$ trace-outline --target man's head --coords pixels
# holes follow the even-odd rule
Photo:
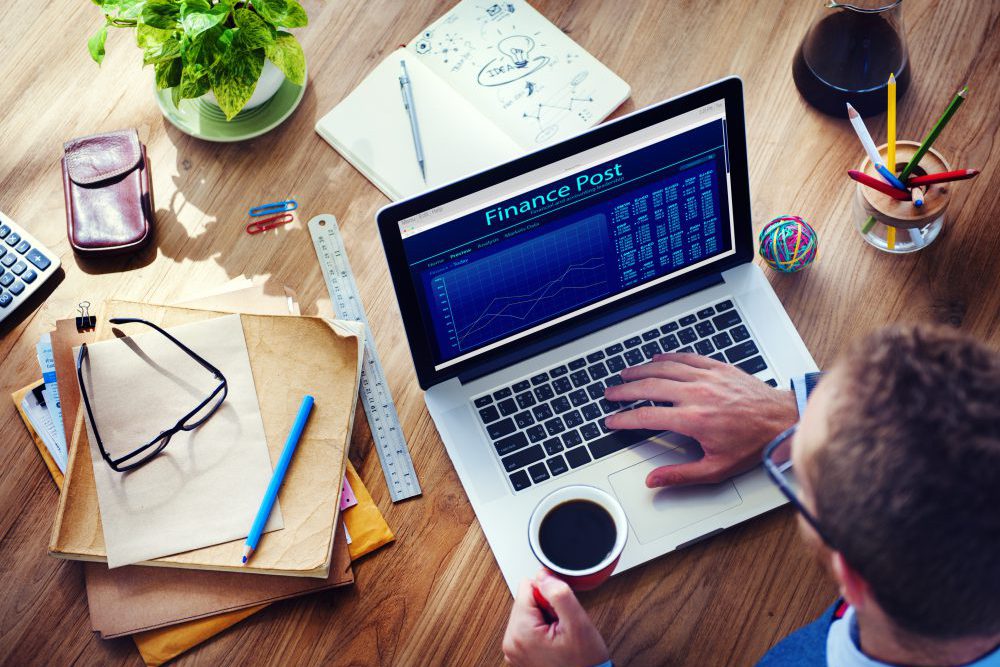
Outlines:
[[[795,440],[793,453],[805,501],[849,569],[859,576],[879,607],[900,629],[926,638],[951,639],[1000,635],[1000,354],[953,331],[925,327],[899,326],[881,330],[853,345],[823,380],[812,397]]]

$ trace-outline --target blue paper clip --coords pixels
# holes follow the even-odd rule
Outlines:
[[[293,221],[294,217],[291,213],[285,213],[259,220],[255,220],[249,223],[246,227],[246,232],[251,235],[261,233]]]
[[[297,209],[298,203],[293,199],[283,201],[270,203],[256,207],[250,208],[248,213],[250,217],[259,217],[293,211]]]

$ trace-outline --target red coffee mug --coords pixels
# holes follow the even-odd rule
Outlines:
[[[625,546],[628,532],[628,524],[624,510],[616,499],[608,493],[595,487],[582,485],[573,485],[561,488],[551,493],[541,500],[533,511],[529,520],[529,543],[534,555],[547,570],[567,583],[575,591],[584,591],[594,589],[606,581],[611,575],[616,567]],[[547,558],[540,546],[539,533],[542,521],[549,512],[560,504],[575,500],[585,500],[593,502],[604,508],[613,519],[616,533],[615,543],[609,554],[600,562],[594,566],[583,570],[571,570],[558,566]]]

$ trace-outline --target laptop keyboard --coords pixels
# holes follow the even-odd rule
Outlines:
[[[756,343],[731,299],[727,299],[558,364],[472,399],[476,411],[515,492],[524,490],[636,444],[660,432],[637,430],[610,431],[604,426],[603,419],[613,413],[649,405],[668,405],[649,402],[617,403],[604,399],[604,388],[624,383],[619,374],[624,368],[645,363],[661,352],[693,352],[735,365],[750,374],[757,374],[769,368]],[[772,378],[768,383],[777,386]]]

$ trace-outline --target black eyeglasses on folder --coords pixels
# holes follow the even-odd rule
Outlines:
[[[167,338],[208,371],[220,382],[211,393],[193,409],[186,414],[172,427],[163,431],[149,442],[122,456],[114,459],[107,451],[100,435],[92,410],[83,375],[82,368],[84,360],[89,358],[86,342],[81,345],[77,359],[77,371],[81,394],[97,445],[103,458],[112,469],[118,472],[124,472],[138,468],[151,460],[165,448],[173,435],[180,431],[190,431],[200,426],[212,417],[225,400],[228,392],[227,381],[221,371],[165,330],[153,323],[139,318],[112,318],[108,321],[114,324],[140,323],[149,326]]]

